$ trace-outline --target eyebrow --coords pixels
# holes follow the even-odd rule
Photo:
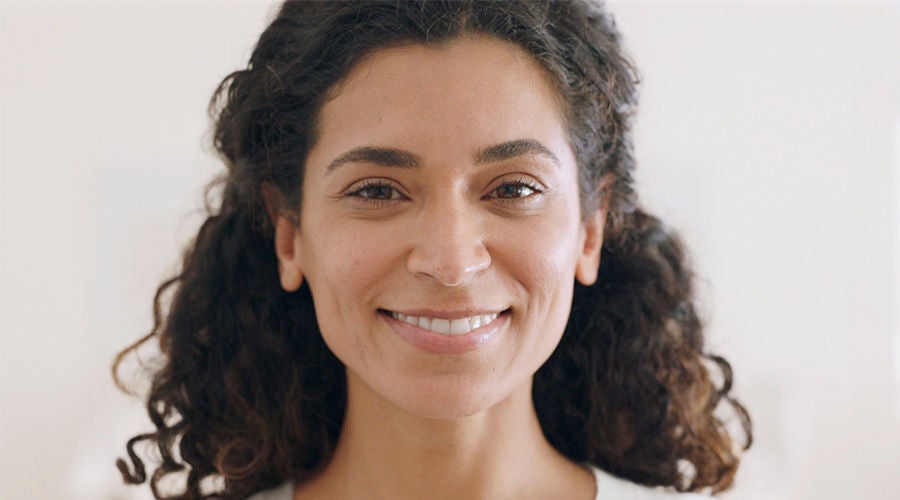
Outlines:
[[[411,168],[417,168],[421,163],[418,157],[414,154],[398,149],[366,146],[352,149],[342,154],[330,163],[327,168],[326,174],[329,174],[338,168],[346,164],[353,163],[368,163],[388,167]]]
[[[413,153],[394,148],[365,146],[352,149],[340,155],[327,166],[326,175],[331,173],[343,165],[354,163],[367,163],[385,167],[406,168],[418,168],[422,163],[421,159]],[[518,139],[491,146],[477,152],[475,156],[475,164],[478,165],[503,161],[522,156],[543,157],[548,159],[558,167],[560,163],[559,158],[548,148],[535,139]]]
[[[517,157],[522,156],[544,157],[552,161],[556,166],[560,166],[560,160],[551,150],[536,140],[530,139],[521,139],[506,142],[486,148],[478,153],[475,158],[475,163],[479,164],[504,161]]]

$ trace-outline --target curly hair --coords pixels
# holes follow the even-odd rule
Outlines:
[[[441,44],[460,36],[485,35],[516,43],[537,61],[559,92],[578,169],[583,211],[609,203],[598,281],[593,286],[576,285],[571,314],[559,346],[534,376],[533,400],[545,437],[571,461],[592,463],[616,475],[641,484],[667,486],[680,491],[728,489],[738,468],[740,449],[751,445],[750,416],[730,394],[732,375],[727,360],[704,351],[702,327],[694,305],[691,273],[682,243],[662,222],[639,207],[633,179],[635,164],[629,132],[637,98],[638,74],[623,52],[615,23],[599,4],[587,2],[391,1],[286,2],[261,36],[246,68],[226,76],[210,101],[215,146],[228,171],[210,186],[221,194],[183,258],[181,270],[156,290],[153,330],[118,355],[112,369],[116,379],[121,361],[151,339],[159,342],[164,363],[154,374],[145,407],[156,430],[133,437],[126,446],[131,466],[121,459],[116,464],[128,484],[148,481],[145,464],[134,449],[139,442],[150,442],[162,458],[148,480],[155,497],[164,499],[163,480],[173,474],[187,477],[175,499],[240,498],[289,480],[302,482],[326,465],[338,441],[346,404],[346,377],[343,365],[327,348],[319,331],[308,285],[291,294],[280,288],[271,222],[261,193],[264,185],[277,187],[287,207],[299,207],[305,159],[316,138],[317,115],[340,81],[363,57],[381,48],[405,44]],[[729,422],[715,410],[725,404],[742,429],[742,444],[728,431]]]

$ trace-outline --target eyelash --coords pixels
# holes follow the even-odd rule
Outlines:
[[[345,196],[359,198],[372,203],[385,203],[393,201],[397,199],[405,199],[406,197],[399,193],[399,190],[391,183],[380,180],[365,180],[344,194]],[[390,194],[388,198],[381,198],[372,196],[372,192],[376,189],[387,189],[391,190]],[[397,194],[397,198],[393,197]]]
[[[521,202],[522,199],[538,194],[542,194],[543,190],[535,183],[522,178],[518,178],[510,182],[505,182],[495,189],[491,191],[491,198],[497,199],[506,203],[512,203]],[[499,190],[508,187],[529,189],[531,193],[519,196],[509,197],[501,197],[496,194]]]
[[[392,183],[381,180],[365,180],[345,193],[345,197],[361,199],[364,202],[378,205],[390,203],[394,201],[408,198],[399,192],[399,190]],[[492,190],[486,198],[498,200],[504,203],[521,203],[523,199],[528,198],[534,195],[543,193],[543,190],[535,183],[522,178],[519,178],[512,181],[505,182],[496,188]],[[497,193],[504,188],[523,188],[529,190],[530,193],[518,196],[501,196]],[[372,196],[374,190],[391,190],[388,198]]]

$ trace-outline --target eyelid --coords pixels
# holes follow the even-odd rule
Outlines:
[[[522,200],[545,192],[547,188],[544,184],[539,181],[532,176],[524,174],[508,174],[500,177],[496,183],[492,183],[493,186],[485,197],[499,199],[503,201],[511,201]],[[496,191],[506,185],[524,186],[534,192],[525,196],[509,198],[502,198],[494,195]]]
[[[383,178],[366,178],[354,182],[342,191],[340,197],[343,198],[349,198],[359,200],[370,203],[384,203],[402,200],[408,200],[409,198],[398,185],[400,184],[391,179]],[[363,191],[373,187],[383,187],[390,188],[397,197],[386,198],[373,198],[360,195]]]

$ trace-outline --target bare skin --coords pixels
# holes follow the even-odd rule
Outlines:
[[[592,499],[595,487],[590,471],[559,454],[543,437],[531,398],[532,376],[557,347],[567,322],[575,279],[588,286],[597,279],[604,213],[581,214],[576,166],[556,92],[536,63],[517,46],[485,37],[461,38],[439,46],[412,46],[381,49],[363,60],[339,86],[320,114],[317,141],[307,158],[299,226],[290,216],[279,216],[270,204],[276,223],[276,244],[282,287],[290,292],[309,282],[323,339],[347,368],[348,407],[339,443],[332,459],[318,476],[296,486],[295,499],[538,498]],[[438,329],[465,320],[471,329],[455,337]]]
[[[515,499],[536,499],[559,498],[589,500],[595,497],[595,484],[591,473],[561,456],[543,437],[530,398],[530,384],[487,413],[454,420],[425,420],[397,411],[357,382],[349,385],[355,406],[349,407],[341,442],[332,461],[323,473],[295,490],[295,500],[316,499]],[[363,407],[366,411],[352,411]]]

